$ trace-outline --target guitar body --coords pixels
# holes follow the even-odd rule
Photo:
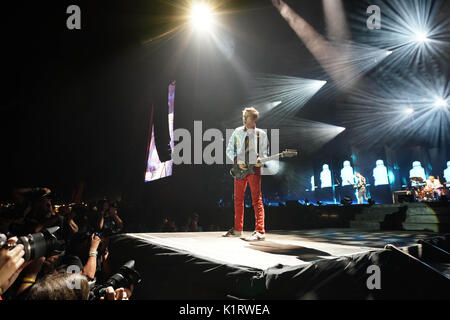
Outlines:
[[[245,170],[241,169],[238,164],[234,164],[231,169],[230,172],[231,176],[237,180],[241,180],[245,179],[248,175],[255,174],[255,171],[256,165],[250,164],[246,166],[248,168]]]
[[[260,167],[266,162],[279,159],[279,158],[292,157],[297,156],[298,152],[296,150],[288,149],[280,153],[267,158],[262,159],[257,163],[259,164],[246,164],[246,165],[245,169],[241,169],[238,164],[234,164],[231,169],[230,172],[231,176],[237,180],[241,180],[246,178],[247,176],[251,174],[255,174],[255,168]]]

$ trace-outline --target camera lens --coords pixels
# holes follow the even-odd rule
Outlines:
[[[53,228],[44,229],[42,232],[33,234],[32,235],[19,237],[17,243],[23,245],[25,253],[24,260],[27,261],[46,256],[46,257],[56,250],[61,250],[63,245],[64,245],[64,241],[58,240],[54,234],[60,227],[51,227]]]
[[[111,286],[115,289],[122,287],[128,287],[132,284],[138,284],[141,280],[140,274],[135,270],[134,266],[135,262],[134,260],[130,260],[119,269],[118,273],[115,274],[108,279],[105,284],[108,286]]]
[[[106,295],[106,288],[110,286],[115,290],[122,287],[124,288],[128,288],[132,285],[136,285],[141,281],[141,277],[137,270],[134,268],[135,262],[134,260],[130,260],[121,267],[118,272],[110,277],[104,284],[97,287],[93,290],[93,297],[98,298]]]

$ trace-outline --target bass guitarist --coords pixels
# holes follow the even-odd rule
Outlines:
[[[243,126],[235,129],[231,137],[226,150],[227,157],[234,161],[235,164],[238,164],[240,169],[245,170],[248,164],[255,164],[255,173],[247,175],[244,179],[234,179],[234,206],[235,210],[234,225],[223,237],[242,237],[244,217],[244,200],[247,183],[250,187],[253,207],[255,212],[255,231],[249,236],[243,239],[247,241],[258,241],[265,240],[265,233],[264,220],[265,216],[261,190],[261,158],[267,157],[267,152],[269,144],[266,132],[255,127],[260,113],[254,108],[245,108],[243,111]]]
[[[354,187],[356,190],[358,204],[363,204],[363,198],[367,201],[369,200],[366,193],[366,184],[367,186],[366,178],[363,176],[358,172],[356,172],[355,175],[355,180]]]

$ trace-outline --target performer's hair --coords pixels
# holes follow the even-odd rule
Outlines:
[[[243,110],[243,122],[244,126],[247,118],[247,117],[251,116],[254,120],[258,119],[259,115],[259,112],[253,107],[248,107]]]

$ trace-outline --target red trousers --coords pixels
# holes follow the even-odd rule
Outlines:
[[[255,231],[265,234],[264,223],[264,216],[265,216],[261,190],[261,179],[260,168],[255,168],[255,174],[248,175],[245,179],[239,180],[235,179],[234,186],[234,195],[235,215],[235,219],[234,230],[239,231],[243,231],[244,213],[244,200],[247,184],[251,185],[250,186],[252,201],[255,213]]]

